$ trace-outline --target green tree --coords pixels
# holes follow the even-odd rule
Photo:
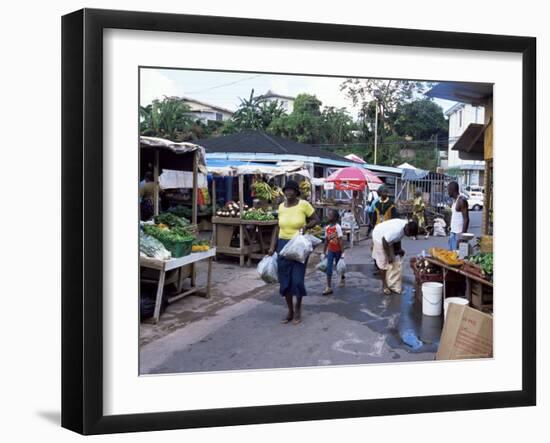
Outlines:
[[[354,141],[354,132],[357,128],[357,126],[345,108],[325,107],[322,112],[322,131],[323,143],[331,144],[344,143],[348,143]]]
[[[445,118],[443,110],[439,105],[429,99],[422,99],[400,104],[399,104],[395,113],[395,120],[394,125],[396,133],[401,136],[407,136],[411,137],[415,140],[428,140],[436,135],[442,140],[448,137],[448,122]]]
[[[190,107],[177,98],[165,97],[163,100],[155,99],[151,104],[144,107],[140,105],[140,134],[142,135],[166,138],[173,141],[182,141],[188,139],[192,133],[192,129],[195,124],[194,117],[190,111]]]
[[[295,99],[292,113],[283,115],[273,121],[268,128],[269,132],[303,143],[315,144],[323,142],[323,117],[321,111],[322,102],[315,96],[308,94],[299,94]]]
[[[249,99],[240,99],[241,102],[239,107],[225,127],[222,131],[224,133],[233,133],[248,130],[266,130],[272,122],[274,120],[282,116],[285,112],[280,102],[276,101],[266,101],[260,96],[254,96],[254,89],[252,89]]]

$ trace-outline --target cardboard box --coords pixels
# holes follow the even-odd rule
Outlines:
[[[445,321],[436,358],[436,360],[472,359],[477,358],[493,358],[493,316],[469,307],[452,303],[448,307],[447,315]]]

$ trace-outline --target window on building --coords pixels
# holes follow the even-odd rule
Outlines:
[[[458,118],[459,122],[459,127],[461,128],[463,125],[463,111],[461,110],[459,110]]]
[[[223,120],[223,116],[222,113],[216,113],[216,121],[221,121]]]

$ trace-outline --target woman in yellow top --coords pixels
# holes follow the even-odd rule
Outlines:
[[[283,189],[285,200],[278,208],[278,225],[274,230],[269,256],[276,250],[278,254],[286,244],[302,229],[310,229],[319,223],[319,219],[313,207],[305,200],[300,200],[300,190],[297,182],[291,180],[286,183]],[[284,258],[278,255],[278,277],[280,285],[280,295],[285,297],[288,309],[288,314],[281,322],[286,323],[292,322],[297,325],[301,320],[301,309],[302,297],[307,295],[304,281],[307,262],[302,263]],[[296,305],[293,307],[293,296],[296,296]]]

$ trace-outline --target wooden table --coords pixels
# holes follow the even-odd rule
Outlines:
[[[178,294],[169,298],[167,302],[171,303],[181,298],[191,294],[204,291],[204,296],[209,298],[210,294],[212,265],[212,260],[216,254],[216,248],[212,248],[207,251],[201,252],[195,252],[183,257],[166,260],[160,260],[148,257],[140,256],[140,267],[143,267],[160,271],[159,275],[153,320],[156,324],[160,316],[160,311],[165,281],[166,272],[173,270],[178,269],[179,275],[177,284]],[[207,283],[205,288],[198,288],[196,285],[196,276],[195,263],[208,259]],[[192,265],[191,278],[191,288],[182,292],[183,286],[182,268],[188,265]]]
[[[446,294],[446,286],[447,274],[450,272],[463,276],[466,282],[466,296],[470,304],[475,308],[481,310],[492,309],[492,303],[485,303],[481,292],[473,290],[473,287],[476,283],[482,287],[484,286],[492,290],[494,286],[493,282],[484,279],[478,276],[464,270],[459,267],[448,265],[438,259],[431,257],[427,257],[423,260],[427,260],[430,263],[441,268],[443,277],[443,297],[445,300]]]
[[[278,224],[278,220],[263,221],[247,220],[234,217],[216,217],[212,217],[213,231],[213,244],[219,254],[238,256],[240,259],[240,266],[244,266],[245,258],[250,265],[252,258],[263,258],[268,252],[270,245],[270,241],[264,241],[264,235],[266,232],[271,233],[276,225]],[[235,232],[235,228],[239,230],[239,246],[235,247],[231,246],[231,240]]]

